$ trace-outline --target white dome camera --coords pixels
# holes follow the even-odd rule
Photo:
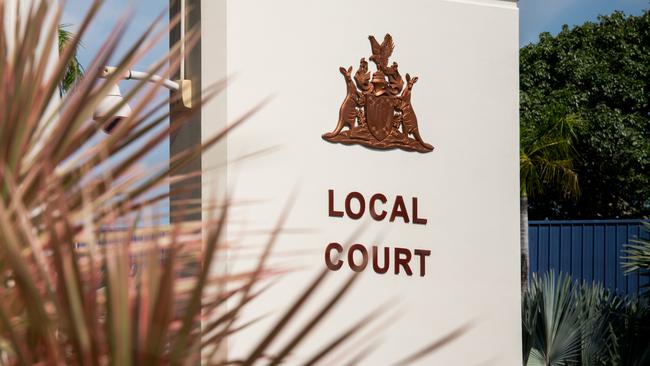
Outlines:
[[[113,85],[105,97],[100,102],[97,106],[93,114],[93,119],[96,121],[100,121],[104,123],[103,129],[107,133],[111,133],[123,119],[130,117],[132,111],[129,105],[125,103],[118,110],[111,114],[111,111],[121,103],[123,102],[123,97],[118,86],[119,85]]]

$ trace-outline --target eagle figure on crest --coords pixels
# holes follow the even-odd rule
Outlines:
[[[384,41],[380,45],[374,36],[370,35],[369,38],[371,44],[372,54],[368,59],[376,64],[378,69],[385,68],[387,65],[388,60],[392,54],[395,46],[394,45],[392,37],[390,34],[386,34]]]
[[[322,136],[327,142],[346,144],[358,144],[375,149],[399,149],[424,153],[432,151],[433,146],[425,142],[421,137],[416,116],[411,101],[412,88],[419,79],[406,74],[406,88],[403,79],[399,72],[397,63],[388,64],[395,47],[391,34],[386,34],[381,45],[373,35],[369,36],[372,54],[369,58],[376,66],[377,70],[371,75],[366,59],[362,58],[353,80],[352,75],[352,67],[339,69],[345,80],[347,93],[339,111],[339,118],[335,130]]]

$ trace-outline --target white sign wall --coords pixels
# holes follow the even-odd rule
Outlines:
[[[382,344],[363,362],[368,365],[387,365],[468,323],[471,327],[464,335],[418,363],[422,365],[515,365],[521,363],[518,167],[518,10],[515,2],[488,0],[454,1],[430,0],[389,1],[207,0],[202,2],[202,82],[205,87],[227,75],[235,75],[227,92],[202,112],[202,137],[208,137],[268,96],[274,96],[269,104],[203,158],[204,201],[215,195],[214,183],[225,182],[238,204],[229,220],[228,241],[246,250],[234,250],[228,261],[231,272],[247,267],[267,237],[257,234],[273,227],[293,191],[298,193],[285,226],[290,230],[279,239],[272,264],[296,270],[285,276],[249,310],[250,317],[270,316],[231,341],[228,349],[232,358],[248,350],[317,273],[330,265],[331,275],[302,319],[306,319],[355,269],[362,272],[352,291],[292,356],[294,364],[386,301],[394,304],[400,317],[380,331]],[[359,128],[356,141],[328,142],[321,135],[334,131],[347,92],[345,76],[350,66],[352,82],[362,59],[373,55],[368,36],[373,34],[380,44],[386,34],[391,34],[395,47],[385,71],[396,61],[406,88],[406,73],[418,82],[412,85],[408,112],[401,94],[392,95],[389,87],[400,86],[397,78],[382,91],[394,102],[395,119],[386,123],[382,96],[367,96],[383,88],[378,79],[370,93],[357,89],[353,109],[364,117],[345,117]],[[434,147],[433,151],[408,151],[390,144],[381,131],[393,134],[393,121],[401,132],[415,123],[407,116],[414,111],[422,140]],[[341,245],[362,225],[367,225],[355,241],[355,253],[351,264],[346,252],[340,260],[335,256]],[[221,163],[272,147],[277,150],[217,170]],[[373,246],[383,259],[384,249],[390,254],[389,268],[372,261]],[[402,143],[423,147],[412,135]],[[358,139],[384,143],[371,149]],[[378,66],[368,61],[371,80]],[[363,268],[363,252],[369,252],[369,263]],[[341,139],[355,135],[345,127]]]

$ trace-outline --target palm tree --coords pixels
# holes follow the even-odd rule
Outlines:
[[[520,226],[521,268],[521,281],[522,291],[527,290],[529,262],[528,235],[528,199],[550,188],[558,189],[569,197],[577,197],[580,192],[578,181],[578,175],[573,166],[573,161],[577,155],[574,145],[576,138],[576,130],[580,123],[580,119],[576,115],[565,113],[563,108],[556,106],[549,106],[538,120],[532,121],[522,121],[520,145]]]
[[[74,53],[69,60],[64,74],[59,87],[60,94],[68,91],[76,82],[82,78],[84,71],[82,66],[78,59],[76,46],[75,45]],[[58,27],[58,44],[59,52],[63,51],[67,45],[71,44],[74,38],[74,34],[67,29],[70,25],[66,24],[60,24]]]

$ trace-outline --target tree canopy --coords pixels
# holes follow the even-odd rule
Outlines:
[[[540,34],[538,42],[520,48],[520,99],[522,134],[532,131],[540,124],[549,105],[561,106],[570,114],[578,116],[582,122],[576,133],[575,145],[577,156],[573,164],[578,176],[581,194],[577,199],[569,197],[561,189],[550,187],[530,200],[530,219],[555,218],[608,218],[643,217],[650,214],[650,11],[646,10],[641,16],[627,16],[621,12],[599,17],[598,22],[589,22],[571,29],[566,25],[556,37],[548,33]]]

